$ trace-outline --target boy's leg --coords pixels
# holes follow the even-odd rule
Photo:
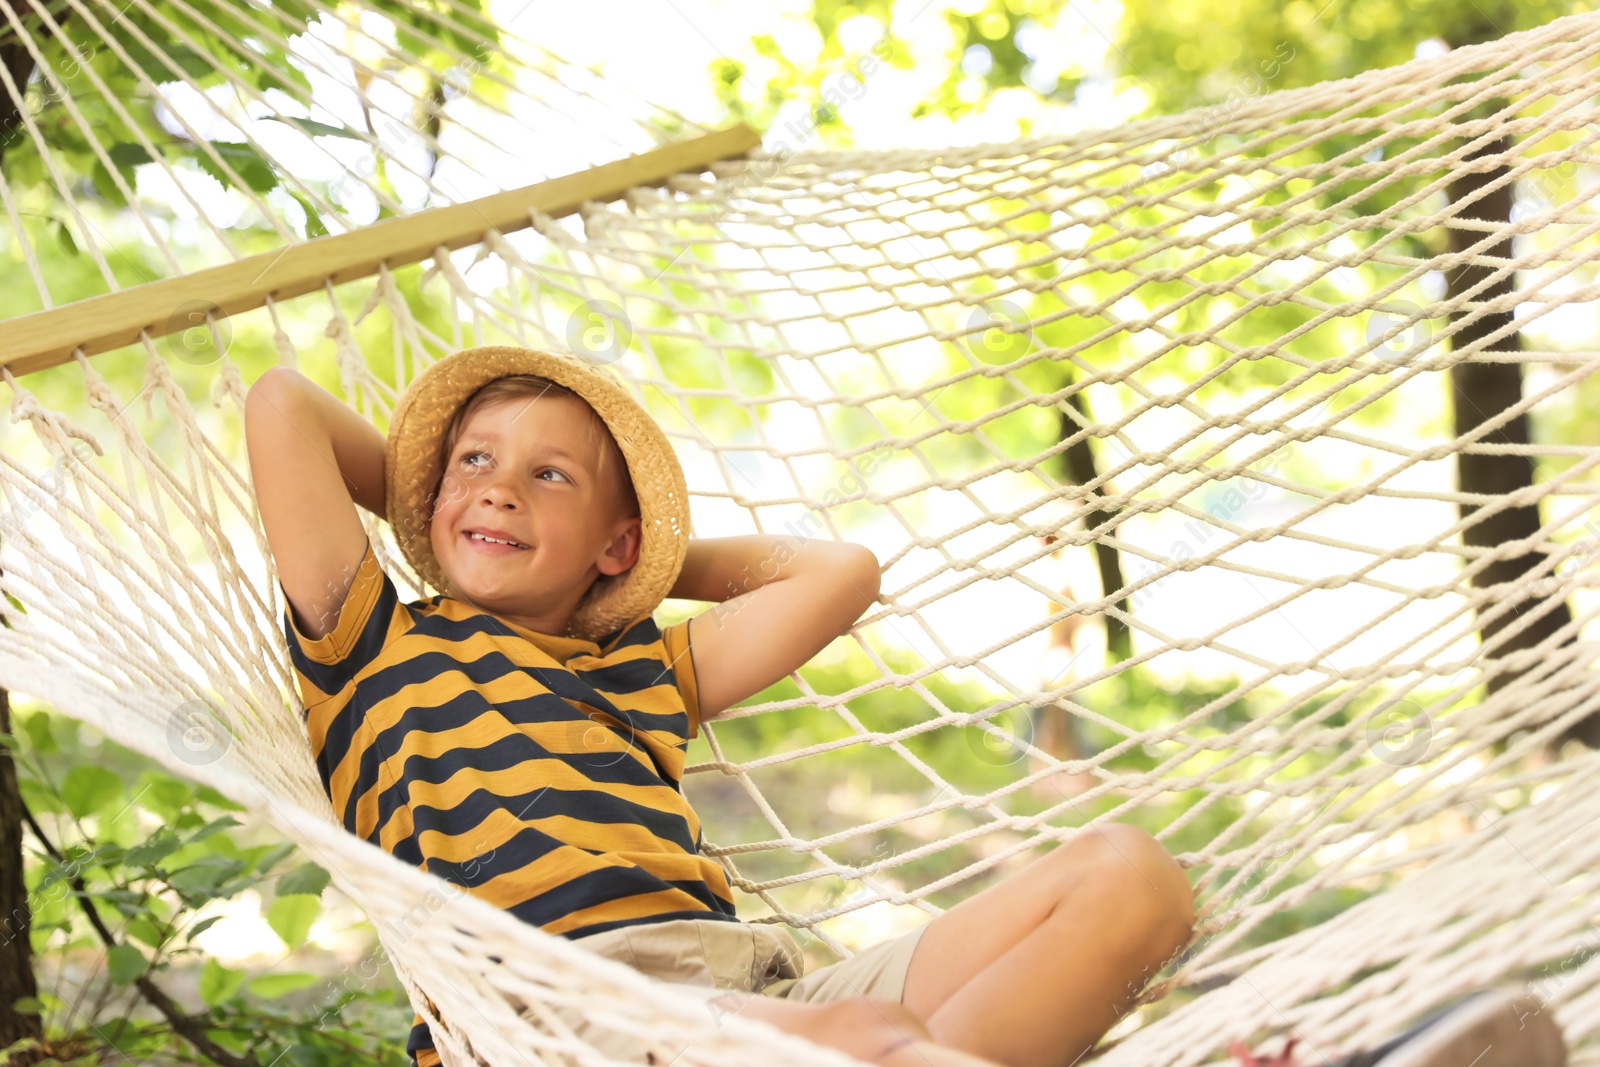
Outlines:
[[[862,1061],[890,1067],[998,1067],[992,1062],[934,1042],[921,1020],[901,1004],[891,1000],[863,997],[817,1002],[792,1001],[760,994],[731,992],[708,1001],[708,1008],[727,1014],[741,1014],[835,1049]]]
[[[1075,1062],[1124,1015],[1143,986],[1190,938],[1194,919],[1192,891],[1184,871],[1157,840],[1134,826],[1115,823],[1095,828],[1048,853],[1012,877],[964,901],[929,922],[918,943],[906,975],[903,1003],[924,1021],[935,1041],[1016,1067],[1064,1067]]]

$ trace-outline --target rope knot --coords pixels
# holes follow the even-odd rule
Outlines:
[[[116,416],[123,408],[122,400],[102,377],[93,373],[86,373],[83,386],[85,398],[91,405],[103,411],[114,421]]]
[[[211,394],[214,406],[221,407],[223,397],[230,397],[242,411],[247,398],[247,390],[242,380],[242,376],[237,365],[224,357],[220,364],[220,372]]]
[[[10,415],[10,421],[16,424],[25,418],[31,420],[38,420],[46,417],[45,411],[32,394],[14,385],[14,392]]]

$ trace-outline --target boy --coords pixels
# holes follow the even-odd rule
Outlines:
[[[293,370],[273,368],[251,388],[246,408],[247,443],[260,512],[288,606],[285,622],[319,772],[345,828],[545,929],[661,978],[702,988],[710,1011],[738,1011],[871,1061],[889,1064],[1072,1064],[1127,1011],[1143,982],[1190,939],[1194,912],[1187,876],[1157,840],[1135,827],[1113,823],[1083,834],[912,932],[805,976],[797,943],[777,926],[739,922],[723,868],[701,853],[700,823],[678,789],[687,744],[702,723],[790,674],[848,628],[879,595],[879,562],[861,546],[758,536],[689,540],[688,491],[666,435],[613,379],[580,359],[504,346],[459,351],[420,374],[396,407],[387,443],[358,415]],[[405,557],[443,595],[402,604],[361,528],[356,505],[389,519]],[[727,603],[663,630],[650,615],[664,596]],[[617,1058],[647,1059],[648,1052],[582,1026],[578,1031]],[[422,1066],[440,1061],[419,1015],[407,1048]]]

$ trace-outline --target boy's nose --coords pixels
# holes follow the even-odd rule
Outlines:
[[[480,498],[486,503],[493,507],[510,509],[514,510],[520,506],[521,502],[514,491],[500,481],[494,481],[480,487],[479,492]]]

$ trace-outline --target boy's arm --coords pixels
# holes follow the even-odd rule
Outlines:
[[[318,639],[333,631],[346,596],[365,553],[367,537],[354,505],[358,504],[383,517],[385,504],[384,443],[377,429],[321,387],[293,368],[275,367],[263,374],[248,392],[245,408],[246,443],[253,481],[266,536],[297,625],[308,638]]]
[[[684,565],[669,597],[724,602],[692,619],[688,627],[702,720],[707,720],[792,673],[853,624],[879,596],[880,564],[871,551],[857,544],[764,535],[691,540]]]

